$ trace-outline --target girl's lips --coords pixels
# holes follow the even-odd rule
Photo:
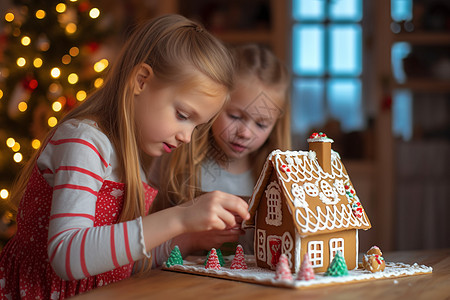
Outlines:
[[[246,147],[236,143],[230,143],[231,148],[236,152],[242,152],[246,150],[248,148]]]
[[[163,148],[166,153],[171,153],[173,148],[175,148],[174,146],[166,143],[163,143]]]

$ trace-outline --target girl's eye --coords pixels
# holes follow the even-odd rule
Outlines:
[[[188,118],[188,116],[178,111],[177,110],[176,115],[179,120],[187,120]]]
[[[232,114],[228,114],[229,117],[234,120],[239,120],[240,118],[240,116]]]
[[[259,128],[264,129],[268,127],[266,124],[260,123],[256,123],[256,124]]]

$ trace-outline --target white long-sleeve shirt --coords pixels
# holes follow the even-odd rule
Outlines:
[[[51,265],[59,276],[67,280],[79,279],[89,276],[96,275],[133,262],[145,257],[150,257],[150,253],[145,248],[141,218],[112,225],[94,227],[94,219],[96,212],[97,193],[105,182],[109,181],[120,184],[119,166],[114,148],[107,136],[90,120],[69,120],[60,126],[37,160],[37,165],[46,180],[53,189],[53,195],[48,233],[48,254]],[[155,266],[168,256],[168,242],[153,251],[157,254],[153,259]],[[120,197],[124,191],[117,190],[111,193],[115,192]],[[142,178],[146,178],[141,170]]]

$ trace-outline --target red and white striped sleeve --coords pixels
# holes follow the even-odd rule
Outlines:
[[[105,179],[118,182],[119,178],[115,171],[116,159],[114,150],[109,140],[95,125],[92,121],[70,120],[60,126],[38,159],[38,167],[43,173],[46,180],[53,188],[53,194],[48,237],[48,249],[49,260],[56,273],[65,280],[79,279],[99,274],[130,263],[149,255],[146,251],[143,238],[141,218],[127,222],[106,226],[93,227],[96,210],[97,194]]]

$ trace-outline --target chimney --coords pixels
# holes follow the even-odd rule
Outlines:
[[[319,164],[326,173],[331,173],[331,144],[333,140],[327,137],[325,133],[319,132],[321,133],[314,133],[306,140],[309,144],[309,151],[315,151],[317,160]]]

